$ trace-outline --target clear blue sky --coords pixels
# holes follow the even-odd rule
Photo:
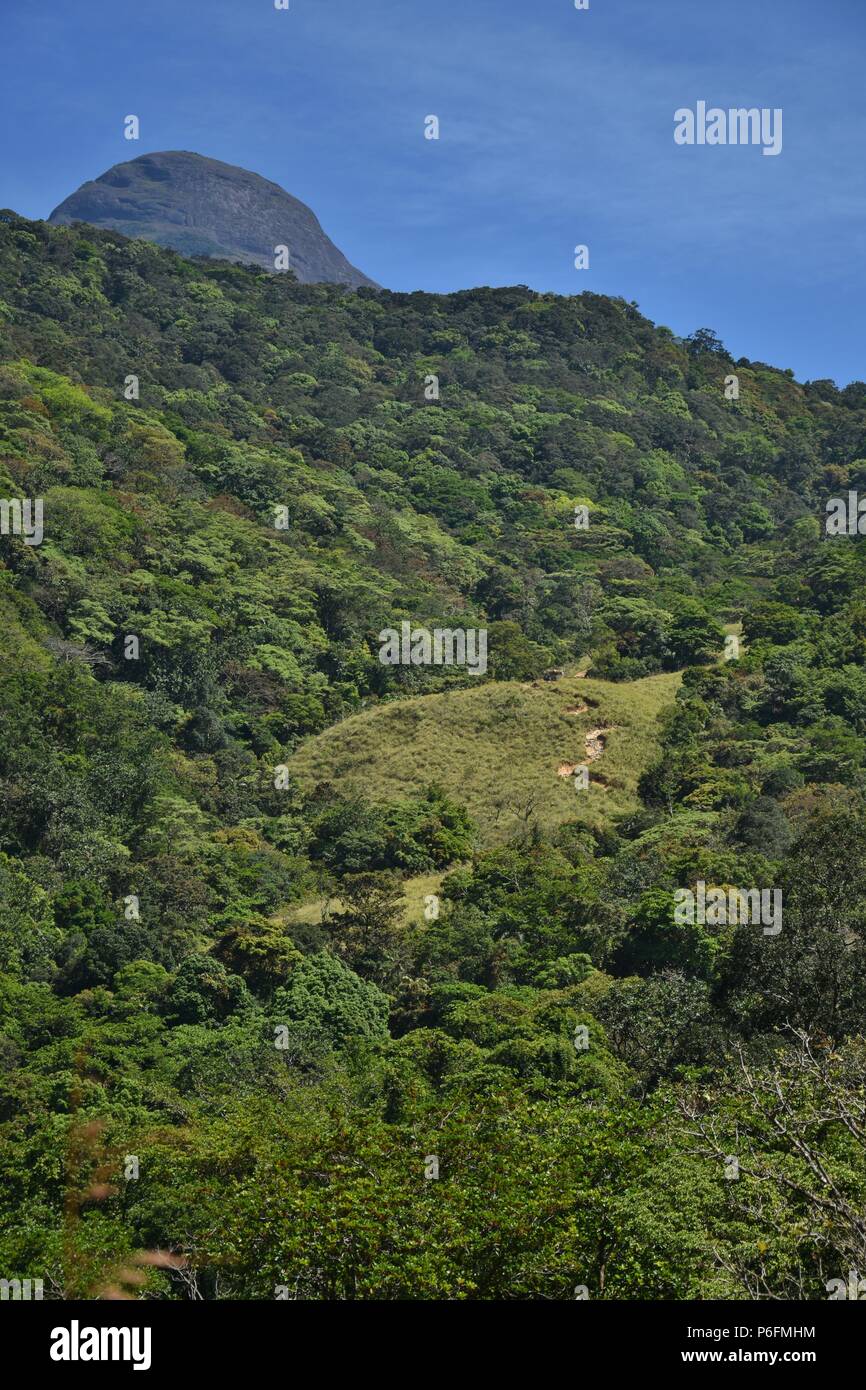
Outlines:
[[[355,264],[390,288],[444,291],[484,284],[516,284],[571,294],[586,288],[635,300],[649,317],[683,334],[705,325],[716,330],[732,352],[793,369],[799,378],[866,379],[866,173],[866,0],[590,0],[589,11],[575,11],[573,0],[291,0],[288,12],[274,10],[273,0],[59,0],[3,0],[0,9],[0,203],[31,217],[45,216],[70,192],[114,163],[154,150],[190,149],[247,167],[278,182],[313,207],[327,232]],[[782,107],[784,144],[777,159],[750,147],[679,147],[673,142],[673,112],[702,100],[716,106]],[[142,119],[139,143],[122,139],[122,120],[132,112]],[[590,245],[590,271],[573,269],[573,246]],[[423,139],[424,116],[440,117],[440,141]]]

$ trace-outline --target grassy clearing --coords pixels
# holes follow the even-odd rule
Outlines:
[[[424,924],[425,897],[432,894],[438,894],[443,874],[438,871],[407,878],[403,883],[403,901],[400,918],[404,926]],[[278,915],[279,919],[291,923],[320,924],[326,914],[342,910],[344,905],[339,898],[319,898],[309,900]]]
[[[677,672],[620,684],[569,675],[556,682],[492,682],[479,687],[397,701],[356,715],[310,739],[295,754],[290,768],[305,787],[327,779],[376,801],[403,797],[437,781],[468,808],[477,826],[482,846],[502,842],[536,820],[546,832],[579,814],[595,822],[635,809],[637,778],[657,753],[658,713],[672,703],[681,678]],[[590,788],[577,792],[573,776],[559,774],[563,767],[587,762],[586,734],[602,730],[603,751],[590,765]]]

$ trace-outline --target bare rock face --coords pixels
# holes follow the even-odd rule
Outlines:
[[[56,225],[79,221],[120,231],[130,237],[150,240],[188,256],[198,254],[252,264],[274,271],[275,247],[288,246],[290,268],[301,282],[332,282],[355,286],[375,286],[375,282],[356,269],[327,237],[311,209],[276,184],[242,168],[191,152],[171,151],[143,155],[131,161],[115,165],[97,179],[84,184],[52,212],[48,220]]]

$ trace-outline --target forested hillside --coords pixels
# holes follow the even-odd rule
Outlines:
[[[866,384],[797,383],[789,372],[730,356],[708,329],[681,341],[623,300],[483,288],[445,296],[348,289],[174,253],[89,226],[55,227],[0,213],[0,498],[42,500],[44,536],[0,535],[0,1274],[45,1279],[46,1297],[384,1299],[827,1298],[827,1282],[866,1267],[866,774],[866,562],[859,538],[825,534],[826,501],[866,487]],[[381,662],[380,632],[403,623],[488,632],[487,670]],[[682,920],[678,893],[701,886],[781,893],[781,921]],[[406,913],[406,882],[425,879],[427,909]],[[569,780],[585,758],[590,785]]]

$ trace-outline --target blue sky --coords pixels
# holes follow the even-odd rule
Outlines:
[[[313,207],[327,232],[353,263],[390,288],[444,291],[484,284],[516,284],[568,294],[588,289],[636,300],[648,316],[682,334],[712,326],[732,352],[793,369],[799,378],[866,379],[866,174],[865,1],[854,0],[590,0],[589,11],[576,11],[573,0],[290,0],[289,11],[276,11],[272,0],[76,0],[72,5],[3,0],[0,16],[0,204],[37,218],[112,164],[152,150],[190,149],[250,168],[278,182]],[[673,143],[674,111],[702,100],[712,105],[783,108],[783,153],[771,159],[752,147],[682,147]],[[590,247],[590,270],[574,270],[573,247],[582,242]],[[139,143],[122,138],[127,113],[142,120]],[[424,140],[424,117],[439,116],[440,140]]]

